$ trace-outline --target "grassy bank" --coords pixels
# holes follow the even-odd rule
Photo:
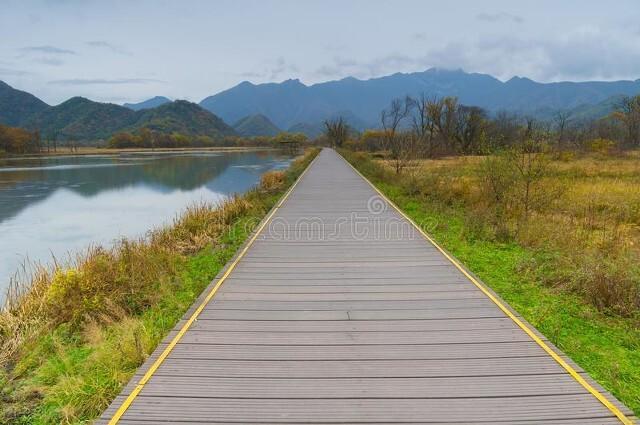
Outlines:
[[[76,263],[39,270],[30,286],[19,293],[14,293],[0,317],[0,385],[2,392],[0,403],[0,423],[29,424],[87,423],[101,414],[142,363],[224,265],[232,257],[254,227],[306,167],[318,151],[314,150],[294,162],[286,172],[272,172],[263,176],[260,187],[221,205],[199,205],[191,207],[170,226],[154,230],[145,238],[138,240],[123,240],[110,249],[95,248],[78,256]]]
[[[346,151],[342,154],[403,210],[555,344],[638,415],[640,411],[640,330],[636,296],[639,282],[637,273],[638,215],[640,200],[637,154],[622,158],[586,157],[554,160],[548,178],[553,184],[562,183],[564,188],[544,210],[535,212],[526,226],[520,225],[519,232],[506,236],[496,232],[494,217],[487,211],[479,169],[484,158],[451,158],[418,162],[399,175],[382,159],[374,160],[371,155]]]

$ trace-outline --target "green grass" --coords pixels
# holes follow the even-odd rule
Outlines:
[[[636,415],[640,415],[640,331],[635,320],[605,315],[576,295],[539,284],[533,269],[544,265],[545,254],[511,243],[502,243],[473,237],[473,232],[466,223],[464,207],[460,205],[444,205],[419,195],[412,194],[398,183],[382,176],[388,175],[376,168],[374,162],[357,160],[352,163],[384,193],[415,221],[423,225],[431,236],[495,291],[527,320],[584,369],[597,381],[634,411]]]

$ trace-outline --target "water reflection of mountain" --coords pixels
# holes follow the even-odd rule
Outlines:
[[[86,197],[91,197],[103,191],[142,185],[158,192],[169,193],[175,190],[189,191],[204,186],[213,191],[224,193],[235,193],[244,192],[256,183],[259,175],[270,169],[286,163],[287,157],[277,154],[260,152],[238,153],[201,153],[150,155],[127,155],[108,157],[73,157],[40,159],[5,163],[6,168],[0,168],[0,222],[14,216],[29,205],[44,200],[60,188],[66,188]]]

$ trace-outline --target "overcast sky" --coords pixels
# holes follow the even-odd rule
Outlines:
[[[307,84],[351,76],[369,78],[397,72],[421,71],[430,67],[461,68],[467,71],[488,73],[505,80],[515,75],[529,77],[539,81],[640,79],[640,0],[489,1],[426,1],[325,0],[319,1],[150,1],[0,0],[0,80],[33,93],[53,105],[75,95],[117,103],[142,100],[157,94],[196,101],[246,80],[258,83],[296,78]]]

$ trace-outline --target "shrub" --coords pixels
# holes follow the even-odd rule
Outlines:
[[[591,152],[598,153],[602,155],[608,155],[612,153],[615,149],[617,145],[615,141],[607,139],[600,138],[596,138],[588,143],[588,147]]]
[[[286,173],[282,171],[272,171],[266,173],[262,175],[260,182],[260,188],[267,191],[273,191],[281,189],[285,185]]]

